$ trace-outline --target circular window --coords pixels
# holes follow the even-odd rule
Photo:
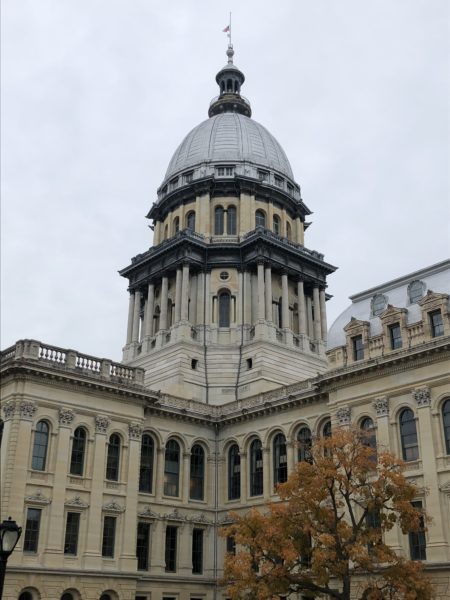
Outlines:
[[[410,283],[408,287],[409,299],[411,304],[416,303],[423,297],[425,288],[425,284],[419,280],[415,280]]]
[[[219,276],[222,281],[225,281],[229,279],[229,273],[225,271],[222,271]]]
[[[386,307],[387,303],[387,301],[386,297],[382,294],[376,294],[372,299],[372,315],[374,316],[378,316],[383,312]]]

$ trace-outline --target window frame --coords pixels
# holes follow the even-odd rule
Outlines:
[[[391,350],[401,349],[403,346],[401,326],[399,321],[388,326],[390,345]]]
[[[450,398],[445,398],[442,404],[441,411],[443,429],[444,437],[444,449],[447,455],[450,455]]]
[[[86,454],[86,444],[88,436],[86,429],[82,426],[78,426],[75,430],[73,435],[72,444],[70,466],[69,473],[73,476],[78,476],[82,477],[84,475],[84,471]],[[77,433],[83,433],[83,437],[77,437]]]
[[[419,443],[417,431],[416,418],[414,411],[410,408],[406,407],[401,410],[398,417],[399,428],[402,457],[405,462],[412,462],[418,460],[420,456],[419,449]],[[405,431],[405,429],[409,424],[413,424],[414,431]],[[406,438],[412,437],[416,441],[406,443]],[[404,419],[408,412],[411,416],[406,420]]]
[[[444,335],[444,324],[441,309],[437,309],[429,312],[428,315],[430,327],[430,333],[432,338],[440,337]],[[435,317],[439,317],[438,322],[436,322]]]
[[[235,205],[231,205],[226,208],[227,218],[227,228],[226,226],[227,235],[237,235],[237,209]]]
[[[426,551],[426,538],[424,518],[422,515],[419,522],[419,530],[415,532],[410,531],[408,534],[409,550],[411,560],[416,561],[423,561],[427,560]],[[423,511],[423,504],[421,500],[417,500],[410,503],[414,506],[413,507],[419,510]]]
[[[218,295],[218,328],[229,328],[231,324],[231,311],[232,299],[231,294],[229,290],[221,290]]]
[[[165,534],[165,572],[170,573],[175,573],[177,570],[177,558],[178,536],[178,526],[168,525],[167,524]]]
[[[191,231],[195,232],[196,219],[196,215],[194,210],[191,210],[187,213],[186,218],[186,228],[190,230]]]
[[[261,209],[257,209],[255,212],[255,228],[261,227],[265,229],[266,227],[267,219],[265,211]]]
[[[241,458],[238,444],[234,443],[230,447],[228,451],[228,500],[235,500],[240,499],[241,495]]]
[[[42,509],[32,506],[28,506],[26,514],[25,529],[23,547],[23,553],[37,554],[39,549],[39,540],[42,517]],[[30,518],[30,514],[33,510],[37,518],[33,519]],[[31,523],[35,523],[37,525],[31,525]]]
[[[64,555],[68,555],[77,556],[78,552],[79,534],[81,517],[81,513],[76,511],[68,511],[66,517],[65,523],[64,546],[63,551]],[[69,516],[76,517],[74,523],[69,524]]]
[[[115,556],[115,547],[117,527],[117,517],[110,515],[104,515],[103,519],[102,538],[102,545],[101,554],[102,558],[108,558],[113,559]]]
[[[153,492],[154,464],[155,460],[155,441],[152,435],[148,432],[144,432],[141,439],[140,465],[139,468],[139,492],[152,494]],[[150,440],[151,444],[143,444],[147,439]],[[144,453],[144,449],[146,449],[146,454]],[[145,481],[146,485],[143,485]]]
[[[274,214],[273,217],[273,232],[277,235],[281,235],[281,219],[278,214]]]
[[[258,437],[252,440],[250,447],[250,491],[249,495],[252,497],[261,496],[264,492],[264,484],[263,479],[264,475],[263,452],[262,442]]]
[[[121,436],[117,433],[112,433],[109,438],[108,442],[105,479],[109,481],[119,482],[120,478],[121,457],[122,443]],[[114,440],[114,443],[111,441]]]
[[[273,460],[273,479],[274,487],[287,481],[288,476],[287,459],[287,445],[286,436],[282,432],[278,432],[274,437],[272,442]],[[284,461],[281,460],[284,456]],[[284,448],[284,454],[283,451],[283,446]]]
[[[48,421],[44,419],[42,419],[37,422],[34,434],[31,466],[32,470],[44,472],[47,470],[48,453],[50,440],[50,425]],[[47,430],[45,431],[38,428],[45,426]],[[45,437],[45,442],[43,441]]]
[[[312,446],[312,433],[310,428],[306,425],[302,425],[297,431],[296,440],[298,445],[297,454],[297,462],[312,462],[311,450]],[[303,431],[308,432],[309,436],[301,435]]]
[[[204,529],[194,527],[192,531],[192,549],[191,553],[192,563],[192,574],[203,574],[203,568],[204,546]]]
[[[224,209],[222,205],[219,205],[214,208],[214,235],[223,235],[224,233],[225,213]]]
[[[146,521],[138,521],[137,525],[136,546],[137,570],[140,571],[149,571],[150,542],[151,524]],[[143,541],[145,543],[139,543]]]
[[[164,496],[175,497],[179,497],[180,493],[181,448],[179,443],[176,439],[172,438],[167,441],[165,448],[164,463],[164,486],[163,490]],[[173,457],[177,456],[177,460],[169,460],[169,453],[173,453]],[[171,470],[167,469],[170,464],[177,465],[176,469]],[[172,494],[172,488],[176,492]]]
[[[191,448],[190,465],[190,477],[189,498],[192,500],[204,501],[205,483],[205,451],[202,445],[197,443]],[[196,494],[193,494],[195,490]]]
[[[362,333],[351,337],[352,347],[353,361],[360,361],[364,359],[364,343]]]

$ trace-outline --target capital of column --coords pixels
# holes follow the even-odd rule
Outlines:
[[[3,407],[4,416],[5,420],[12,418],[13,418],[14,414],[15,414],[16,404],[14,401],[8,401]]]
[[[60,408],[59,411],[59,424],[62,426],[70,426],[74,418],[74,413],[71,409],[65,408]]]
[[[411,393],[419,408],[422,407],[429,406],[431,401],[431,396],[430,389],[426,387],[422,388],[414,389]]]
[[[341,426],[349,425],[351,422],[351,408],[348,406],[343,406],[338,409],[336,413],[336,416],[338,420],[338,425]]]
[[[132,440],[140,440],[141,438],[142,433],[143,429],[141,425],[139,424],[130,424],[129,427],[129,438]]]
[[[104,415],[97,415],[95,418],[95,425],[96,433],[107,435],[106,434],[110,424],[110,418]]]
[[[37,410],[37,409],[36,405],[32,402],[26,401],[22,401],[20,404],[20,419],[23,420],[32,420]]]
[[[377,418],[387,416],[389,415],[389,401],[388,397],[378,397],[380,398],[376,398],[372,403],[372,407],[373,406],[376,412]]]

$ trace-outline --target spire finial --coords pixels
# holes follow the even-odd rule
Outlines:
[[[227,33],[228,41],[228,47],[226,52],[228,59],[228,64],[233,64],[233,61],[234,51],[231,39],[231,15],[232,13],[230,11],[229,16],[229,24],[222,31]]]

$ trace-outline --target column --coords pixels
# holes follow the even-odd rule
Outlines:
[[[282,273],[281,277],[282,287],[282,328],[288,329],[290,324],[289,321],[289,307],[288,284],[288,276],[286,273]]]
[[[188,321],[189,296],[189,264],[183,264],[182,273],[181,299],[181,321]]]
[[[326,310],[326,306],[325,289],[320,289],[319,298],[320,303],[320,307],[321,327],[322,339],[325,343],[327,340],[327,325]]]
[[[272,288],[271,267],[266,265],[265,274],[265,317],[267,321],[272,321]]]
[[[240,452],[240,464],[241,486],[241,494],[240,501],[241,505],[246,505],[247,501],[248,493],[249,488],[248,483],[249,474],[247,462],[247,452]]]
[[[204,324],[204,301],[205,303],[204,292],[205,276],[204,272],[199,272],[197,276],[197,293],[196,297],[197,301],[197,320],[196,318],[197,325]]]
[[[181,319],[181,309],[182,287],[182,269],[177,267],[176,275],[176,279],[175,302],[175,323],[178,323]]]
[[[190,460],[191,456],[190,452],[182,452],[182,460],[179,477],[179,487],[180,485],[179,495],[184,503],[187,503],[189,500],[190,486]]]
[[[160,326],[160,330],[167,330],[167,323],[168,295],[168,277],[163,275],[162,279],[161,300]]]
[[[313,329],[312,308],[312,302],[311,298],[308,294],[306,297],[306,303],[307,325],[307,329],[308,335],[312,340],[313,336]]]
[[[135,296],[134,292],[130,292],[129,301],[128,319],[126,343],[129,344],[131,343],[132,339],[133,322],[134,308],[135,300]]]
[[[297,286],[298,300],[299,322],[299,331],[300,335],[306,335],[307,331],[306,310],[306,306],[304,290],[304,282],[301,280],[299,280]]]
[[[161,448],[157,448],[156,453],[156,467],[155,490],[155,497],[156,501],[161,501],[163,495],[164,489],[164,480],[165,458],[165,448],[163,447]]]
[[[248,271],[244,271],[243,276],[243,282],[244,288],[243,287],[244,300],[244,323],[248,324],[252,324],[252,301],[251,278],[251,273]]]
[[[244,322],[243,317],[243,302],[245,301],[245,297],[243,294],[243,272],[240,270],[238,270],[238,288],[239,292],[237,295],[237,303],[236,320],[237,324],[241,325]]]
[[[136,532],[139,478],[139,473],[140,453],[142,429],[141,424],[129,424],[128,468],[126,474],[126,509],[123,515],[123,543],[120,554],[121,564],[121,570],[130,571],[137,569],[136,556]]]
[[[264,266],[262,262],[257,264],[258,292],[258,320],[264,320],[265,314],[264,290]]]
[[[148,287],[148,291],[146,307],[145,322],[145,336],[153,336],[153,325],[154,303],[154,284],[149,282]]]
[[[139,290],[135,290],[135,297],[133,317],[132,342],[139,342],[139,324],[140,316],[141,298],[141,294]]]
[[[263,454],[263,496],[265,500],[269,499],[273,492],[271,481],[271,461],[270,459],[271,455],[269,446],[263,446],[262,452]]]
[[[206,279],[206,285],[204,302],[205,304],[205,314],[206,316],[205,321],[205,325],[209,325],[211,322],[211,297],[210,293],[211,283],[210,285],[211,279],[211,274],[209,270],[205,275]]]
[[[189,319],[191,323],[195,325],[198,324],[197,308],[198,288],[198,275],[194,274],[190,280],[190,296],[191,300],[190,309]]]
[[[313,324],[314,340],[321,340],[321,323],[320,308],[319,293],[319,289],[316,285],[313,289],[313,309],[314,309],[313,313],[314,315],[313,320]]]
[[[293,441],[287,439],[286,443],[287,455],[287,460],[288,476],[294,472],[297,461],[296,451],[297,447]]]

